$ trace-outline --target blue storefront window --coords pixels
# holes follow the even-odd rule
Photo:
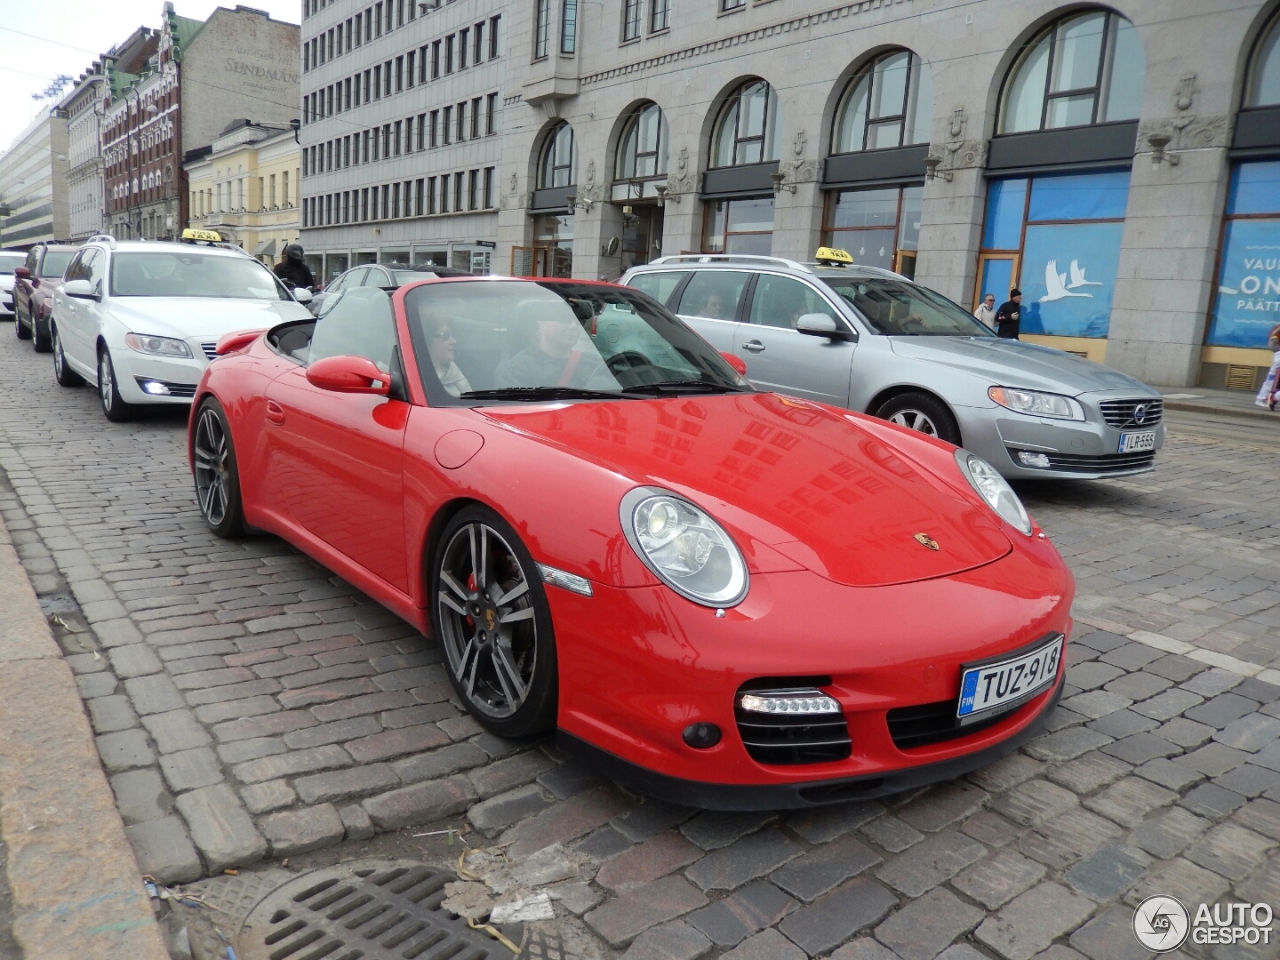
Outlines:
[[[1211,345],[1266,349],[1269,331],[1280,321],[1280,161],[1238,164],[1232,172],[1216,295],[1206,342]]]
[[[987,251],[1018,251],[1018,285],[1023,292],[1021,329],[1023,333],[1073,337],[1104,338],[1108,335],[1129,186],[1129,170],[991,181],[989,188],[983,247]],[[1013,261],[988,259],[981,280],[983,290],[995,292]]]

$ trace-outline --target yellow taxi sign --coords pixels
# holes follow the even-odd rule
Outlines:
[[[854,264],[853,257],[845,250],[837,248],[827,247],[820,247],[815,254],[815,260],[820,263],[843,264]]]
[[[222,242],[222,237],[215,231],[193,229],[189,228],[183,230],[181,237],[182,241],[193,242],[205,242],[218,243]]]

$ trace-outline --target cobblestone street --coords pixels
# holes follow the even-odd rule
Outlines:
[[[1044,733],[1008,758],[965,779],[883,801],[775,814],[719,814],[676,807],[627,794],[545,744],[512,743],[487,734],[454,703],[435,645],[274,536],[224,542],[207,533],[195,505],[185,451],[185,416],[167,412],[124,426],[104,421],[93,388],[59,389],[47,355],[38,355],[0,326],[0,511],[74,672],[141,871],[167,882],[191,881],[256,862],[363,856],[368,849],[455,865],[459,846],[411,839],[408,830],[465,829],[471,847],[500,847],[526,888],[549,890],[561,928],[580,956],[745,960],[980,960],[1116,960],[1148,956],[1130,932],[1134,904],[1157,892],[1187,903],[1280,900],[1280,423],[1235,428],[1192,414],[1171,414],[1171,435],[1154,473],[1120,482],[1024,484],[1019,491],[1075,571],[1078,592],[1066,690]],[[1275,936],[1267,947],[1184,945],[1181,955],[1221,958],[1280,956]]]

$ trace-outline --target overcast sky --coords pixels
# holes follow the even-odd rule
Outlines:
[[[7,150],[15,137],[39,114],[57,102],[60,97],[37,101],[31,95],[43,93],[60,73],[75,78],[112,45],[122,42],[140,25],[159,29],[164,0],[3,0],[0,21],[0,152]],[[301,0],[248,0],[244,5],[267,11],[276,19],[299,23],[301,13]],[[182,16],[204,20],[219,6],[234,8],[236,0],[174,0],[175,12]]]

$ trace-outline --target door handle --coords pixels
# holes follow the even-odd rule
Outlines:
[[[285,423],[285,413],[283,407],[277,402],[272,400],[268,400],[266,406],[266,416],[269,421],[277,425]]]
[[[756,353],[762,352],[765,348],[765,346],[760,340],[751,340],[743,343],[743,348],[751,352]]]

